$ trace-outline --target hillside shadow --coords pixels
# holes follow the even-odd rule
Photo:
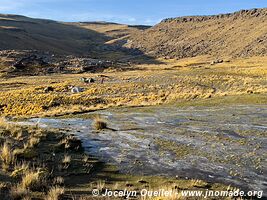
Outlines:
[[[130,27],[137,28],[139,30],[145,30],[152,27],[153,26],[145,25],[127,25]]]
[[[121,62],[129,62],[137,64],[161,64],[161,62],[155,59],[156,58],[148,55],[147,55],[142,51],[136,48],[129,48],[122,46],[128,41],[124,40],[119,40],[121,41],[114,43],[116,44],[110,44],[109,41],[115,40],[119,38],[109,36],[102,33],[100,33],[91,29],[80,27],[73,25],[68,25],[73,28],[74,27],[88,32],[88,34],[94,34],[96,38],[100,38],[103,40],[94,45],[96,46],[91,47],[88,53],[94,58],[100,58]],[[130,27],[134,27],[138,30],[144,30],[148,28],[147,26],[143,26],[139,25],[141,26],[128,26]],[[87,56],[89,55],[84,55]]]
[[[63,23],[50,20],[34,19],[21,16],[9,16],[9,20],[0,20],[0,27],[14,27],[17,29],[0,29],[0,33],[2,41],[9,41],[8,43],[0,41],[0,50],[29,50],[48,51],[51,53],[62,55],[71,55],[104,59],[116,61],[130,62],[140,64],[157,64],[161,63],[153,57],[144,54],[141,50],[132,48],[127,48],[123,46],[124,42],[119,42],[115,44],[109,44],[106,42],[117,39],[87,28],[80,27],[75,24]],[[140,30],[146,28],[145,26],[133,26]]]

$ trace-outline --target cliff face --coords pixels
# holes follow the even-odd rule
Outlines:
[[[263,9],[243,10],[235,13],[209,16],[199,16],[172,18],[166,19],[152,28],[132,34],[126,46],[133,48],[137,48],[149,54],[157,57],[161,57],[163,56],[180,58],[189,57],[200,55],[228,56],[233,57],[243,57],[267,55],[267,8]]]

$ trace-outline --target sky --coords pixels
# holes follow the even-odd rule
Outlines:
[[[42,18],[60,21],[74,22],[81,21],[105,21],[129,24],[136,24],[153,25],[166,18],[193,15],[208,15],[226,13],[237,11],[242,9],[261,8],[267,7],[267,0],[0,0],[0,14],[17,14],[37,18]]]

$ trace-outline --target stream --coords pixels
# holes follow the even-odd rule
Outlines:
[[[123,108],[100,111],[86,114],[87,115],[100,114],[107,122],[109,129],[98,132],[92,128],[92,118],[77,115],[75,118],[33,118],[28,121],[29,125],[38,123],[41,127],[59,128],[64,131],[75,135],[81,139],[86,152],[97,157],[103,161],[116,165],[122,173],[126,173],[142,175],[159,175],[182,178],[188,178],[201,179],[212,182],[218,182],[235,186],[249,190],[267,190],[267,105],[241,105],[239,106],[205,107],[191,107],[181,108],[173,106],[165,106],[142,108]]]

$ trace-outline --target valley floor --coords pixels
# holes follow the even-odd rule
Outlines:
[[[4,78],[0,79],[0,114],[3,116],[15,116],[19,117],[40,116],[52,116],[83,112],[111,107],[156,105],[177,102],[181,105],[186,104],[194,104],[200,102],[208,105],[212,102],[216,104],[228,101],[234,103],[248,103],[257,104],[266,103],[267,99],[266,95],[267,91],[267,57],[259,57],[243,59],[225,60],[223,63],[211,64],[212,59],[207,57],[197,57],[192,59],[172,60],[159,60],[163,64],[153,65],[135,65],[131,71],[108,69],[100,74],[95,73],[77,74],[53,74],[46,76],[21,76],[10,78]],[[84,92],[75,94],[71,93],[69,86],[77,86],[84,88]],[[83,77],[96,79],[94,83],[83,83],[80,79]],[[48,92],[44,90],[50,86],[54,91]]]
[[[167,190],[186,190],[190,189],[203,190],[233,190],[237,189],[220,184],[194,179],[167,178],[155,176],[135,176],[118,173],[118,168],[102,162],[94,155],[85,156],[84,151],[80,149],[79,140],[75,136],[67,134],[59,126],[52,129],[40,129],[40,127],[11,125],[6,121],[11,120],[25,121],[25,118],[40,118],[49,117],[53,121],[55,117],[70,118],[84,118],[90,112],[107,108],[121,110],[126,117],[125,125],[131,122],[127,117],[134,116],[137,112],[127,114],[131,107],[145,107],[143,112],[151,110],[160,111],[161,105],[170,105],[181,110],[193,107],[206,108],[210,106],[220,107],[224,105],[226,109],[234,110],[237,105],[253,106],[258,105],[258,109],[267,105],[267,57],[258,57],[238,59],[224,59],[221,63],[213,62],[214,58],[204,56],[189,59],[173,60],[158,59],[161,64],[134,65],[132,70],[115,69],[107,69],[102,73],[64,74],[53,74],[45,76],[19,76],[7,78],[3,75],[0,79],[0,114],[3,119],[0,125],[1,162],[0,179],[0,194],[5,196],[18,195],[18,199],[22,196],[32,195],[38,199],[42,199],[48,194],[55,192],[60,196],[63,187],[65,187],[65,199],[79,199],[80,196],[95,199],[91,195],[92,189],[102,190],[107,188],[112,190],[135,189],[139,190],[145,187],[155,189],[163,186]],[[198,142],[199,147],[208,148],[215,152],[219,149],[231,149],[232,143],[243,148],[247,146],[253,150],[251,144],[255,145],[255,158],[250,159],[250,152],[247,152],[246,162],[253,164],[251,172],[259,172],[260,179],[265,171],[262,152],[262,144],[257,146],[257,141],[250,137],[252,132],[236,130],[240,137],[248,137],[243,139],[224,127],[220,127],[228,138],[214,137],[206,132],[202,134],[208,138],[208,147]],[[156,151],[164,153],[168,152],[180,159],[193,152],[190,146],[177,146],[169,140],[155,140]],[[233,165],[231,170],[222,172],[234,176],[238,176],[239,154],[232,149],[228,161]],[[189,121],[178,121],[187,127],[200,124],[200,117],[194,115],[192,119],[185,118]],[[239,113],[232,113],[231,117],[227,118],[227,112],[217,113],[225,118],[221,120],[235,120],[243,126],[244,121],[239,121]],[[259,138],[266,138],[263,118],[257,121],[261,129],[257,136]],[[209,158],[213,162],[221,162],[225,164],[224,158],[218,159],[216,153]],[[70,85],[83,88],[83,92],[71,93]],[[187,135],[187,129],[186,134],[182,133],[186,141],[191,141],[193,137],[200,137],[195,131],[193,136]],[[168,130],[175,130],[171,126],[176,126],[175,122],[167,120],[166,125]],[[82,77],[95,79],[94,83],[85,83],[81,81]],[[208,124],[205,128],[209,128],[217,114],[215,110]],[[218,147],[211,144],[214,140],[218,146],[224,138],[227,145]],[[108,129],[106,134],[95,137],[114,135],[114,130]],[[144,119],[133,118],[145,124],[151,117]],[[143,134],[142,130],[136,129],[130,133]],[[136,139],[142,139],[141,146],[148,135],[144,135]],[[171,111],[164,110],[161,114],[174,112],[171,108]],[[109,117],[109,110],[105,110],[104,116]],[[157,131],[158,123],[150,129]],[[118,126],[114,120],[111,128]],[[130,148],[137,148],[133,142]],[[199,157],[205,155],[199,151]],[[138,166],[138,159],[133,165]],[[147,122],[153,125],[153,120]],[[219,116],[216,122],[221,121]],[[223,155],[222,151],[217,155]],[[231,157],[232,153],[237,157]],[[241,177],[247,177],[243,173]],[[117,122],[122,118],[118,117]],[[109,152],[116,151],[116,148]]]

